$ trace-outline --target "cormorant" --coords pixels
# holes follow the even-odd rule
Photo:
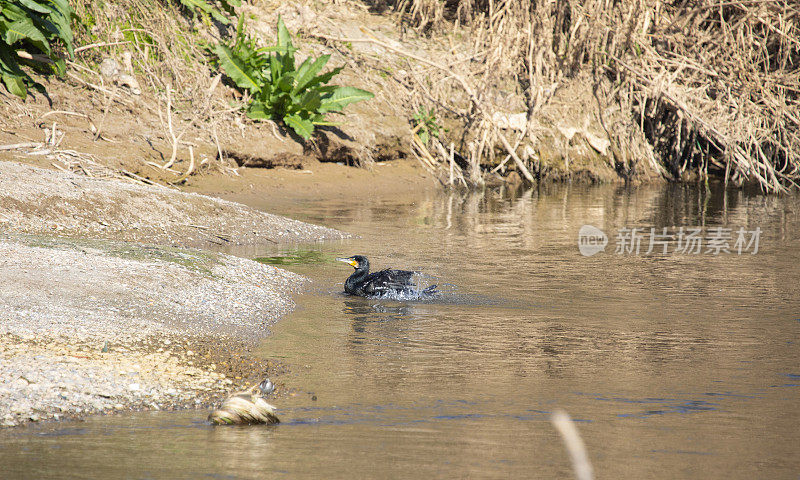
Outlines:
[[[380,296],[392,293],[411,293],[418,287],[413,280],[415,272],[411,271],[387,269],[369,274],[369,261],[365,256],[357,255],[350,257],[336,259],[355,267],[355,272],[347,278],[344,285],[346,294],[368,297],[373,296]],[[421,294],[435,294],[436,284],[422,289]]]

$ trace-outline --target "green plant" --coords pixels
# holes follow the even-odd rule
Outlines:
[[[422,141],[426,146],[431,138],[439,138],[442,131],[447,131],[438,124],[437,119],[432,110],[427,109],[421,105],[412,117],[412,124],[417,129],[417,133],[421,141]]]
[[[23,66],[41,73],[55,73],[62,75],[65,71],[66,63],[53,48],[60,42],[71,56],[73,52],[73,37],[70,25],[74,12],[66,0],[0,0],[0,75],[5,86],[8,91],[22,98],[27,97],[27,89],[31,87],[44,92],[44,87],[32,79]]]
[[[316,59],[309,57],[295,69],[295,48],[292,43],[291,37],[280,16],[277,25],[277,44],[270,47],[258,48],[254,39],[245,33],[244,18],[240,17],[235,42],[231,47],[219,43],[214,50],[225,73],[238,87],[249,92],[252,97],[246,113],[252,119],[275,119],[281,121],[306,140],[310,138],[316,125],[332,125],[324,119],[327,113],[339,112],[348,104],[375,97],[372,93],[361,89],[327,84],[344,68],[339,67],[322,74],[318,74],[328,62],[330,55],[323,55]]]
[[[204,20],[208,21],[209,17],[213,17],[217,21],[227,26],[231,22],[225,15],[225,13],[232,16],[235,15],[234,8],[241,5],[241,0],[219,0],[219,4],[220,8],[204,0],[178,0],[181,5],[193,13],[199,12]]]

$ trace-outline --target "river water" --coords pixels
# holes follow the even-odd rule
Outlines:
[[[795,197],[767,197],[735,190],[708,192],[684,185],[635,188],[558,186],[509,194],[494,191],[483,194],[421,192],[400,198],[324,199],[295,203],[239,198],[257,207],[358,234],[360,238],[337,243],[236,251],[243,256],[261,257],[312,278],[308,292],[297,297],[298,309],[275,325],[259,353],[289,366],[279,381],[293,392],[275,399],[283,424],[271,427],[211,427],[204,423],[205,412],[142,413],[0,431],[1,478],[572,478],[572,468],[560,438],[548,420],[551,411],[564,408],[576,421],[598,478],[798,479],[800,469],[800,201]],[[365,300],[342,295],[342,282],[353,269],[334,257],[366,254],[375,268],[419,269],[443,292],[438,298],[422,301]],[[583,225],[592,225],[608,236],[605,250],[588,257],[580,252],[578,239]],[[702,241],[698,254],[690,233]]]

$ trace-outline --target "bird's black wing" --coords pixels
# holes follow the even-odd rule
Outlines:
[[[363,289],[366,294],[370,295],[386,293],[392,291],[396,291],[400,292],[406,290],[410,287],[414,286],[413,275],[416,273],[412,271],[396,270],[387,269],[370,274],[365,281]]]

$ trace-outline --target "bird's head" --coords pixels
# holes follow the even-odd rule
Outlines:
[[[350,257],[338,258],[335,260],[341,261],[348,264],[352,266],[356,269],[369,269],[369,263],[368,259],[364,256],[360,255],[355,255]]]

